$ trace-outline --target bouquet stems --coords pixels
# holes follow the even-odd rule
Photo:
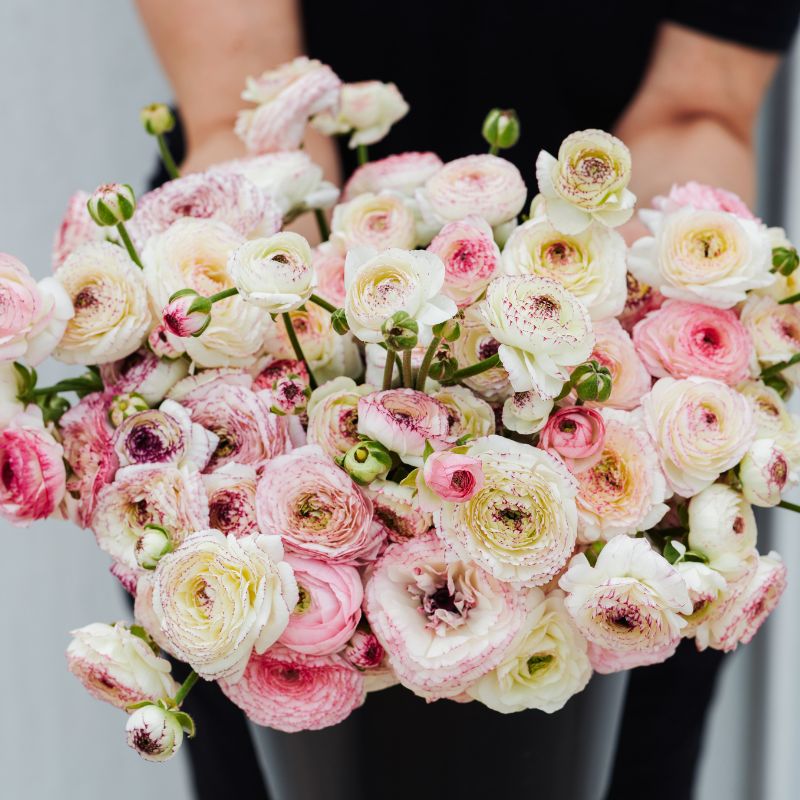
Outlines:
[[[286,330],[287,334],[297,359],[302,361],[305,365],[309,378],[309,385],[312,390],[317,388],[318,385],[308,362],[303,352],[301,345],[295,332],[289,312],[284,312],[281,314]]]

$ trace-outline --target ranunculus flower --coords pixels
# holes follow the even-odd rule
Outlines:
[[[789,459],[794,470],[800,465],[800,417],[789,412],[784,401],[776,391],[759,381],[747,381],[737,386],[737,391],[747,397],[753,409],[756,430],[755,439],[763,438],[774,439]]]
[[[330,135],[352,133],[348,146],[353,149],[360,145],[371,145],[383,139],[388,133],[392,125],[401,119],[408,113],[409,107],[394,83],[385,83],[375,80],[343,84],[340,92],[338,113],[325,111],[315,116],[311,124],[324,134]]]
[[[526,613],[524,597],[509,585],[493,577],[473,562],[449,559],[440,540],[429,534],[389,546],[375,565],[365,587],[365,611],[371,627],[388,654],[392,665],[401,683],[418,694],[432,698],[456,696],[500,663],[507,649],[521,629]]]
[[[780,304],[770,297],[766,296],[750,295],[741,309],[741,322],[751,337],[758,361],[765,365],[770,366],[790,359],[800,351],[800,307],[793,304]],[[800,370],[795,365],[783,370],[781,374],[794,382],[800,381]]]
[[[505,402],[502,411],[502,418],[503,426],[507,429],[525,435],[529,435],[540,431],[547,423],[554,404],[553,399],[541,397],[538,393],[532,391],[513,393]]]
[[[153,606],[172,652],[207,680],[226,678],[235,682],[242,677],[253,652],[262,653],[276,641],[286,628],[291,611],[298,602],[298,592],[291,568],[283,559],[283,548],[279,536],[251,535],[238,538],[212,530],[200,530],[185,539],[177,549],[163,557],[156,566]]]
[[[656,377],[670,376],[683,379],[692,375],[718,379],[732,387],[749,377],[754,361],[753,345],[747,331],[734,311],[676,300],[668,300],[661,308],[650,313],[633,328],[633,339],[636,350],[651,374]]]
[[[307,122],[311,117],[338,105],[341,82],[329,66],[303,56],[266,73],[257,78],[248,77],[247,86],[241,97],[245,100],[257,104],[257,108],[240,111],[235,129],[250,153],[261,154],[277,151],[298,149],[303,141]]]
[[[696,377],[679,380],[661,377],[654,385],[650,393],[641,400],[647,429],[656,446],[669,485],[676,494],[683,497],[691,497],[715,481],[722,473],[738,464],[754,438],[753,415],[750,403],[740,394],[718,381]]]
[[[332,240],[339,242],[345,250],[361,247],[371,247],[378,251],[396,248],[408,250],[413,249],[417,242],[416,225],[416,218],[407,201],[399,194],[384,192],[379,194],[363,193],[351,200],[338,205],[334,208],[332,222]]]
[[[636,198],[627,188],[631,175],[631,159],[629,150],[622,141],[604,131],[591,129],[572,133],[561,143],[557,159],[545,151],[540,152],[536,162],[536,172],[539,189],[543,197],[547,216],[556,228],[566,234],[575,234],[583,231],[595,220],[609,227],[615,227],[628,221],[632,216]]]
[[[584,542],[648,530],[664,516],[668,509],[665,500],[672,494],[661,470],[657,453],[643,426],[638,412],[628,412],[604,408],[601,412],[604,423],[604,440],[595,462],[576,476],[579,488],[577,498],[579,537]]]
[[[222,680],[220,686],[229,699],[246,713],[249,719],[257,724],[288,733],[306,730],[319,730],[342,722],[354,710],[363,704],[366,696],[363,676],[340,655],[308,656],[275,645],[262,655],[253,655],[241,679],[235,682]]]
[[[448,412],[448,435],[454,441],[466,435],[472,438],[478,438],[494,434],[496,423],[494,409],[485,401],[478,397],[469,389],[464,386],[455,384],[437,389],[432,396],[446,407]]]
[[[440,293],[444,282],[444,266],[438,256],[422,251],[410,251],[390,249],[378,254],[365,248],[348,253],[345,266],[345,283],[346,291],[345,310],[348,323],[353,334],[363,342],[383,342],[382,326],[396,311],[404,311],[420,324],[420,339],[425,341],[425,333],[431,326],[450,319],[458,311],[453,301]]]
[[[561,709],[571,697],[584,689],[593,673],[588,659],[586,642],[578,632],[564,605],[562,592],[555,590],[546,595],[537,589],[531,590],[529,602],[531,608],[522,629],[500,664],[477,681],[466,693],[499,713],[510,713],[531,709],[552,713]]]
[[[417,194],[424,216],[429,216],[441,226],[448,222],[463,219],[470,216],[482,217],[493,228],[515,218],[523,208],[527,194],[527,190],[519,170],[510,162],[494,155],[482,154],[463,157],[447,163],[431,177]]]
[[[526,221],[512,233],[503,249],[503,269],[506,275],[532,275],[553,279],[560,283],[584,304],[592,320],[608,319],[621,313],[625,302],[626,272],[626,248],[624,238],[615,231],[598,224],[591,225],[579,234],[563,235],[543,216]]]
[[[95,623],[71,632],[72,638],[66,652],[68,669],[77,677],[92,696],[124,710],[130,705],[148,700],[153,702],[174,696],[178,688],[170,673],[172,668],[167,660],[158,656],[148,642],[121,623],[109,624]]]
[[[705,649],[709,627],[724,608],[724,594],[730,585],[722,574],[703,563],[683,560],[674,565],[686,583],[693,609],[690,615],[684,615],[687,624],[682,633],[685,638],[695,637],[699,649]]]
[[[159,310],[165,307],[173,293],[186,288],[193,289],[203,296],[210,296],[234,285],[228,270],[229,258],[245,239],[222,221],[185,218],[176,221],[164,232],[150,237],[141,254],[144,270],[144,276],[153,306]],[[181,340],[181,345],[194,362],[203,367],[236,366],[249,364],[261,349],[266,332],[271,320],[261,309],[237,296],[214,303],[210,323],[200,337]]]
[[[358,629],[353,635],[344,652],[345,658],[360,670],[372,669],[381,665],[385,657],[385,650],[373,633]]]
[[[599,674],[609,674],[634,668],[662,663],[674,655],[681,639],[675,639],[660,645],[642,650],[626,650],[622,651],[602,647],[590,641],[588,645],[588,653],[592,668]]]
[[[515,392],[535,390],[546,397],[555,397],[569,376],[566,369],[584,362],[592,351],[594,340],[590,321],[585,307],[556,281],[532,276],[500,276],[489,284],[481,310],[490,332],[500,344],[498,353]]]
[[[161,324],[166,334],[179,339],[200,336],[209,325],[211,316],[211,301],[202,297],[192,290],[186,290],[183,294],[179,293],[163,308],[161,316]]]
[[[656,289],[638,280],[632,273],[628,272],[626,277],[627,283],[627,295],[624,309],[617,319],[624,329],[630,334],[635,324],[642,319],[650,312],[660,307],[666,299]]]
[[[86,243],[103,241],[105,237],[105,231],[93,221],[87,209],[87,205],[90,195],[84,191],[77,191],[69,198],[63,218],[53,240],[52,265],[54,270],[58,268],[75,249]]]
[[[0,432],[0,516],[16,526],[27,526],[35,520],[45,518],[54,513],[65,493],[66,473],[63,460],[64,450],[43,424],[41,412],[35,405],[16,414]]]
[[[429,152],[407,152],[393,155],[376,161],[371,161],[357,168],[344,187],[343,200],[348,201],[363,193],[378,193],[386,190],[396,192],[412,198],[416,190],[421,187],[442,168],[443,162],[436,154]]]
[[[377,479],[364,490],[373,502],[373,525],[379,529],[381,535],[392,542],[401,542],[427,532],[432,526],[432,518],[430,513],[422,510],[415,496],[415,489],[408,486],[401,486],[393,481]]]
[[[299,380],[308,386],[308,372],[303,361],[292,358],[279,358],[269,355],[263,362],[259,362],[256,366],[257,374],[252,385],[253,390],[272,389],[278,382],[295,375]]]
[[[662,211],[668,212],[680,207],[689,206],[698,210],[708,210],[728,212],[744,219],[755,220],[756,218],[742,199],[734,193],[720,188],[692,181],[681,185],[673,184],[667,196],[655,196],[652,201],[654,207]]]
[[[692,605],[686,584],[677,570],[664,558],[653,550],[646,539],[617,536],[605,545],[599,554],[595,565],[591,566],[583,553],[576,554],[558,584],[567,594],[565,605],[581,632],[591,644],[612,652],[632,663],[655,650],[666,650],[676,644],[687,622],[679,615],[691,613]]]
[[[654,287],[665,296],[728,309],[744,299],[746,291],[767,286],[775,279],[771,272],[771,247],[766,229],[758,223],[720,211],[697,211],[689,206],[667,214],[646,210],[639,213],[654,235],[641,238],[631,246],[627,265],[637,279]]]
[[[406,388],[375,392],[358,400],[358,433],[383,444],[387,449],[396,453],[404,462],[413,466],[421,466],[426,440],[434,449],[446,447],[449,437],[449,425],[447,408],[441,403],[425,393]]]
[[[305,238],[294,232],[284,231],[269,237],[250,240],[242,244],[231,254],[228,264],[228,272],[241,297],[272,315],[297,309],[307,301],[315,288],[314,272],[311,265],[311,249]]]
[[[482,488],[469,501],[456,503],[444,502],[434,515],[435,530],[460,559],[473,561],[500,580],[531,586],[546,584],[566,563],[574,548],[577,531],[577,513],[575,505],[576,482],[563,463],[542,450],[498,436],[489,436],[468,445],[465,454],[480,461],[484,479]]]
[[[108,363],[100,366],[100,372],[106,391],[113,394],[134,393],[138,394],[151,406],[159,404],[174,385],[188,375],[189,365],[184,359],[174,360],[164,360],[145,349],[140,349],[120,361]]]
[[[420,473],[423,485],[429,492],[419,494],[420,505],[424,511],[432,512],[437,510],[441,502],[462,503],[471,499],[483,487],[484,479],[481,462],[473,457],[449,451],[442,451],[431,454],[427,459]]]
[[[275,457],[264,466],[257,486],[256,513],[262,531],[281,536],[289,552],[304,556],[322,559],[332,563],[356,565],[373,560],[384,538],[371,527],[372,503],[346,473],[339,469],[331,459],[317,445],[307,445],[296,449],[287,455]]]
[[[299,600],[290,617],[288,626],[278,641],[289,649],[308,655],[326,655],[340,651],[352,636],[361,618],[361,607],[363,599],[363,586],[358,570],[352,566],[332,564],[319,560],[289,555],[286,560],[292,568],[298,585]]]
[[[599,460],[603,447],[605,432],[605,426],[602,415],[596,410],[581,406],[568,406],[559,409],[551,416],[541,431],[538,446],[547,451],[562,458],[574,475],[591,467]]]
[[[340,241],[328,241],[320,244],[312,251],[312,264],[316,277],[318,294],[338,308],[343,307],[346,295],[344,278],[345,268],[346,251]]]
[[[182,744],[184,734],[182,725],[176,714],[157,705],[147,705],[133,711],[128,718],[125,729],[128,745],[146,760],[157,763],[166,761],[173,757]]]
[[[211,473],[203,474],[202,479],[208,500],[210,526],[226,535],[231,534],[238,537],[258,532],[255,508],[257,474],[254,466],[230,462]]]
[[[498,271],[500,266],[500,251],[495,242],[492,230],[484,219],[478,216],[472,216],[459,220],[447,223],[428,246],[427,250],[440,257],[445,267],[445,275],[443,292],[461,308],[471,305],[480,297],[488,284]]]
[[[755,440],[741,461],[739,467],[738,476],[742,486],[742,492],[745,499],[754,505],[762,507],[773,507],[781,501],[782,493],[797,482],[797,475],[792,471],[787,455],[773,439],[759,439]]]
[[[208,527],[208,505],[200,475],[193,467],[178,468],[170,464],[162,465],[138,464],[118,469],[113,481],[100,490],[91,523],[99,546],[124,566],[132,570],[139,570],[135,549],[137,541],[145,533],[147,524],[156,524],[167,530],[176,546],[190,533]]]
[[[133,263],[123,248],[106,242],[98,242],[84,245],[73,251],[56,272],[56,278],[66,291],[74,308],[74,316],[69,320],[64,334],[54,352],[58,360],[74,364],[99,364],[123,358],[137,349],[145,339],[152,323],[145,283],[141,270]]]
[[[340,376],[323,384],[313,391],[307,405],[308,423],[307,432],[309,444],[318,444],[330,458],[335,458],[345,453],[358,442],[358,403],[361,397],[374,392],[375,388],[367,384],[358,385],[350,378]]]

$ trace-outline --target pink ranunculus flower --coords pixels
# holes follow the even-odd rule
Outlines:
[[[262,531],[281,536],[288,552],[341,564],[359,565],[375,559],[384,537],[372,527],[372,503],[351,479],[317,445],[308,445],[266,462],[257,486],[256,507],[257,518]]]
[[[339,241],[328,241],[317,246],[314,250],[312,256],[312,265],[316,274],[317,282],[317,290],[320,295],[338,307],[343,307],[346,295],[344,280],[344,272],[346,252]]]
[[[329,66],[303,56],[274,70],[265,72],[258,78],[248,78],[246,90],[242,94],[243,99],[256,104],[257,108],[240,111],[236,124],[236,132],[244,142],[249,152],[255,154],[298,149],[302,143],[309,118],[317,114],[337,107],[341,82]]]
[[[588,645],[588,654],[593,670],[600,674],[609,674],[638,667],[661,663],[673,656],[681,639],[677,638],[662,645],[645,650],[619,651],[602,647],[590,641]]]
[[[418,467],[422,465],[426,441],[435,449],[443,449],[448,443],[449,426],[447,409],[443,404],[423,392],[404,388],[376,392],[361,398],[358,403],[358,432],[382,444],[388,449],[396,453],[405,463]]]
[[[445,265],[445,280],[443,293],[452,298],[461,309],[476,302],[490,281],[498,271],[500,266],[500,251],[494,239],[492,231],[487,222],[481,217],[472,216],[446,224],[430,244],[427,249],[440,257]]]
[[[654,197],[652,203],[654,207],[662,211],[671,211],[683,206],[690,206],[695,209],[701,210],[724,211],[746,219],[756,220],[755,216],[741,198],[733,192],[693,181],[681,185],[673,184],[668,195]]]
[[[288,626],[278,641],[293,651],[309,655],[328,655],[342,650],[355,631],[361,618],[361,607],[363,599],[363,588],[361,578],[357,569],[348,565],[329,564],[320,560],[288,555],[286,559],[294,571],[300,598],[290,617]]]
[[[659,309],[652,312],[634,326],[633,339],[637,352],[652,376],[682,378],[692,375],[714,378],[733,387],[749,377],[755,364],[753,344],[747,331],[733,310],[716,308],[696,303],[690,303],[678,300],[669,300]]]
[[[100,366],[100,374],[108,394],[136,393],[140,395],[152,406],[159,404],[176,383],[187,376],[189,367],[188,363],[182,359],[171,361],[162,359],[146,349],[140,349],[123,359]]]
[[[411,487],[403,486],[389,480],[374,480],[365,491],[372,500],[373,508],[373,525],[379,528],[383,537],[392,542],[401,542],[413,537],[422,535],[432,527],[432,518],[430,513],[421,509]]]
[[[345,658],[358,669],[366,670],[378,667],[383,661],[385,657],[385,651],[377,638],[372,632],[357,629],[344,651]]]
[[[363,675],[339,655],[317,656],[302,655],[277,644],[261,655],[252,656],[241,679],[235,682],[224,680],[220,681],[220,687],[229,699],[246,713],[249,719],[258,724],[289,733],[305,730],[318,730],[342,722],[354,710],[363,704],[366,696]]]
[[[331,228],[332,232],[331,241],[339,242],[342,248],[348,250],[358,247],[374,247],[378,252],[392,248],[413,249],[417,242],[417,224],[414,212],[407,199],[401,195],[389,192],[384,192],[379,194],[363,193],[349,201],[341,203],[334,208]]]
[[[47,518],[56,510],[65,493],[66,474],[63,458],[63,448],[44,426],[40,409],[34,405],[16,415],[0,433],[0,515],[14,525],[24,527],[35,520]]]
[[[227,535],[232,534],[237,537],[259,532],[255,510],[255,503],[257,476],[255,468],[249,465],[230,462],[211,473],[204,474],[202,478],[209,504],[209,518],[211,527]]]
[[[664,303],[665,299],[655,288],[639,281],[632,273],[627,272],[627,296],[624,308],[618,319],[623,328],[630,334],[635,324],[650,312],[658,308]]]
[[[86,243],[103,241],[106,237],[103,229],[95,223],[88,212],[87,205],[90,195],[84,191],[77,191],[69,198],[64,215],[53,240],[52,261],[53,269],[57,269],[75,249]]]
[[[423,511],[433,512],[438,509],[442,500],[458,503],[469,501],[483,486],[484,477],[481,463],[478,459],[446,450],[433,453],[426,460],[421,473],[423,485],[428,491],[421,491],[419,495],[420,505]]]
[[[597,410],[583,406],[572,406],[559,409],[550,417],[540,434],[539,447],[562,458],[575,475],[589,468],[600,459],[605,435],[605,425],[602,416]]]
[[[394,155],[362,165],[352,175],[344,187],[342,201],[348,201],[363,193],[376,193],[387,190],[410,197],[443,167],[443,162],[436,154],[429,152],[407,152]]]

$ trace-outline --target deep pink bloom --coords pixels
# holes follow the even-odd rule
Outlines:
[[[484,477],[480,460],[465,455],[461,455],[448,451],[440,451],[430,455],[425,462],[423,473],[425,484],[441,499],[450,502],[464,502],[470,499],[483,487]]]
[[[605,425],[602,416],[597,410],[583,406],[574,406],[560,409],[551,416],[540,435],[539,447],[562,458],[573,472],[578,472],[591,466],[599,457],[602,451],[605,433]]]

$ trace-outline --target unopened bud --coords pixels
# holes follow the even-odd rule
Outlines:
[[[338,459],[340,465],[350,476],[356,482],[363,485],[367,485],[377,478],[386,474],[392,465],[392,457],[388,450],[378,442],[368,440],[359,443],[350,448],[345,454]]]
[[[210,299],[200,295],[192,289],[187,288],[177,292],[170,297],[168,305],[163,309],[162,320],[165,329],[174,335],[183,338],[191,336],[197,337],[203,333],[210,323],[212,304]]]
[[[385,657],[385,651],[375,635],[371,632],[356,630],[344,651],[344,656],[352,665],[361,670],[366,670],[380,666]]]
[[[772,263],[774,272],[778,272],[785,276],[791,275],[797,268],[800,261],[797,250],[793,247],[777,247],[772,249]]]
[[[108,413],[109,421],[114,428],[119,427],[125,419],[138,413],[148,410],[149,406],[145,399],[137,393],[123,393],[114,396],[110,405]]]
[[[160,762],[170,759],[179,749],[183,741],[184,729],[178,714],[155,704],[147,704],[133,711],[129,717],[126,726],[127,741],[129,746],[138,752],[141,757],[149,761]]]
[[[96,189],[87,202],[87,209],[94,222],[101,226],[114,226],[128,220],[133,216],[136,206],[135,194],[131,186],[126,184],[112,183],[100,186]]]
[[[350,328],[346,316],[344,308],[338,308],[331,315],[331,324],[335,332],[340,335],[343,335],[349,332]]]
[[[450,380],[454,375],[458,368],[458,363],[456,359],[449,355],[448,350],[439,350],[429,368],[429,377],[436,381],[442,382]]]
[[[454,318],[433,326],[432,331],[435,337],[439,337],[448,342],[454,342],[460,337],[460,325],[458,320]]]
[[[166,104],[160,103],[152,103],[142,108],[140,112],[140,119],[146,132],[155,136],[162,135],[172,131],[175,125],[175,119],[170,109]]]
[[[612,376],[607,367],[601,365],[593,360],[580,365],[572,372],[571,383],[580,399],[584,401],[591,401],[604,402],[610,397],[612,386]]]
[[[135,545],[135,558],[140,567],[150,570],[154,569],[161,558],[172,550],[172,540],[167,530],[160,526],[153,524],[148,524],[144,533],[139,537]]]
[[[299,415],[305,412],[308,400],[311,395],[311,390],[307,381],[295,373],[276,380],[271,391],[272,403],[270,410],[279,415]]]
[[[385,321],[382,327],[385,344],[394,351],[412,350],[417,345],[419,325],[406,311],[398,311]]]
[[[512,109],[492,109],[485,119],[482,130],[483,137],[493,149],[507,149],[513,147],[518,141],[520,134],[520,123],[516,112]]]

